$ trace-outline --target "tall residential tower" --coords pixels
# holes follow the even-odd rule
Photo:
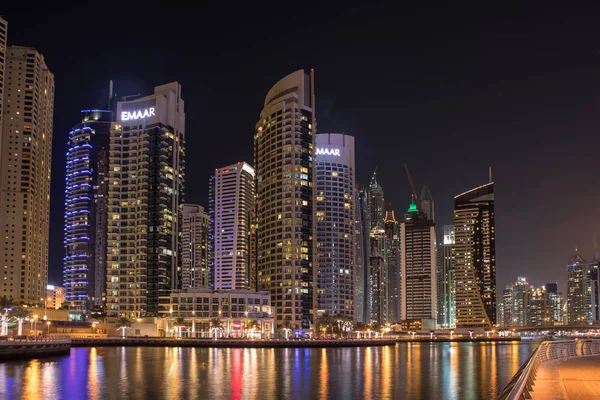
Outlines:
[[[210,243],[209,239],[210,223],[210,217],[203,207],[199,205],[185,203],[183,207],[181,234],[181,289],[198,288],[208,288],[210,275]]]
[[[105,299],[106,269],[107,209],[109,161],[109,146],[112,115],[111,111],[95,110],[83,110],[80,123],[73,127],[69,136],[66,164],[64,229],[64,242],[65,254],[63,260],[63,277],[66,301],[69,305],[70,318],[78,320],[83,316],[88,315],[94,307],[101,307]]]
[[[345,316],[357,320],[355,276],[356,272],[355,245],[355,194],[354,137],[344,134],[327,133],[316,135],[316,190],[317,288],[317,308],[331,315]]]
[[[110,156],[107,261],[107,317],[114,318],[125,316],[130,318],[151,317],[168,311],[169,297],[171,290],[179,286],[179,235],[184,186],[184,103],[181,97],[181,87],[176,81],[154,88],[154,94],[129,101],[117,102],[117,120],[111,127]]]
[[[386,259],[386,254],[385,207],[384,193],[382,188],[377,181],[375,171],[370,182],[368,195],[369,227],[369,287],[369,323],[377,323],[382,324],[388,322],[388,269]]]
[[[4,66],[3,99],[2,124],[0,142],[0,238],[0,264],[4,266],[0,271],[0,294],[27,302],[39,302],[45,298],[48,275],[48,254],[51,162],[54,97],[54,76],[49,70],[42,55],[34,48],[11,46],[6,49]]]
[[[309,329],[314,322],[316,301],[314,291],[315,275],[314,174],[314,152],[316,124],[315,120],[314,73],[307,74],[301,69],[278,81],[268,92],[256,128],[254,140],[254,156],[256,172],[256,191],[257,254],[258,284],[260,289],[271,291],[272,303],[276,310],[277,325],[281,326],[287,320],[293,328]]]
[[[215,289],[248,289],[250,285],[251,249],[250,244],[250,231],[253,212],[255,192],[255,171],[250,165],[244,162],[217,169],[210,179],[209,210],[211,225],[210,241],[211,245],[211,287]]]

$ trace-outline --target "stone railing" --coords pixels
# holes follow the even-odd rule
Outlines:
[[[548,361],[576,357],[600,355],[600,339],[580,339],[574,340],[547,341],[540,344],[527,361],[524,363],[504,389],[498,398],[500,400],[505,400],[530,399],[538,370],[541,364]]]

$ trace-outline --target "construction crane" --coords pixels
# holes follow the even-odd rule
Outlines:
[[[410,173],[406,163],[404,163],[404,165],[409,182],[410,185],[412,190],[413,196],[415,200],[417,207],[419,211],[422,211],[421,202],[420,198],[417,196],[416,192]]]

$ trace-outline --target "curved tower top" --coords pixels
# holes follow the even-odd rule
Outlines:
[[[313,109],[314,107],[314,88],[312,91],[312,82],[314,79],[314,70],[310,69],[310,74],[306,74],[304,70],[300,69],[286,76],[278,81],[268,92],[265,98],[264,105],[265,109],[271,105],[279,101],[283,98],[290,97],[297,97],[299,105]]]

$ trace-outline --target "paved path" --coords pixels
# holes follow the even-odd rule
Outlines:
[[[554,361],[543,363],[538,371],[532,396],[532,400],[585,400],[600,399],[600,356],[588,356]]]

